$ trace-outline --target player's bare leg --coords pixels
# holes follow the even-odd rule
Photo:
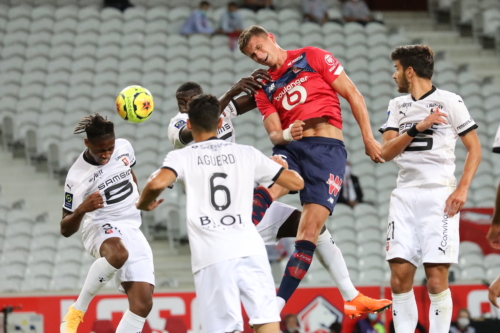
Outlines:
[[[129,308],[123,316],[117,328],[116,333],[134,333],[142,331],[146,318],[149,314],[153,305],[153,296],[154,286],[145,282],[122,282],[122,286],[126,292],[129,302]]]
[[[413,282],[417,267],[405,260],[400,258],[396,258],[389,261],[391,272],[391,278],[390,282],[391,286],[393,302],[393,316],[395,329],[396,333],[413,332],[417,326],[418,318],[418,311],[413,289]]]
[[[429,313],[430,327],[429,333],[444,333],[449,332],[453,308],[451,293],[448,284],[448,280],[449,264],[424,263],[427,280],[428,280],[427,285],[431,302]]]
[[[280,331],[279,326],[279,322],[272,322],[274,323],[259,324],[253,325],[253,327],[256,333],[279,333]]]
[[[100,247],[100,252],[101,258],[97,259],[92,265],[90,269],[81,292],[76,302],[69,309],[61,324],[60,329],[60,333],[76,333],[78,326],[83,320],[84,315],[92,299],[114,275],[116,271],[124,265],[128,258],[128,251],[121,239],[117,237],[113,237],[105,240]]]

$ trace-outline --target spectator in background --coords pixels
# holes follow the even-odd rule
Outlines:
[[[367,317],[358,321],[354,330],[353,333],[386,333],[386,330],[384,325],[378,318],[378,314],[374,313],[368,313]]]
[[[452,323],[450,329],[450,333],[476,333],[476,331],[474,327],[470,326],[471,322],[470,318],[470,314],[468,310],[464,308],[459,310],[458,314],[457,321]]]
[[[341,323],[337,322],[332,323],[329,328],[329,333],[341,333],[342,327]]]
[[[347,162],[345,169],[344,179],[338,200],[338,203],[346,204],[353,208],[354,206],[363,201],[363,193],[359,181],[358,177],[351,173],[352,168],[350,162]]]
[[[210,7],[210,3],[206,1],[201,1],[198,9],[194,11],[191,15],[186,21],[182,27],[180,33],[184,35],[199,34],[213,34],[215,31],[210,22],[207,16],[207,13]]]
[[[261,9],[268,9],[275,10],[275,8],[272,0],[244,0],[244,5],[241,7],[246,8],[252,10],[256,12]]]
[[[371,12],[366,3],[362,0],[348,0],[343,3],[342,9],[342,13],[343,19],[347,22],[356,22],[365,25],[373,20]]]
[[[104,0],[103,6],[106,7],[112,7],[117,9],[123,12],[128,8],[130,7],[134,7],[135,6],[128,1],[130,0]]]
[[[285,328],[283,332],[281,333],[301,333],[300,327],[298,321],[297,315],[293,314],[287,314],[284,319]]]
[[[328,8],[325,0],[302,0],[303,16],[305,21],[312,22],[320,24],[323,24],[328,21]]]
[[[227,11],[222,14],[220,21],[220,27],[217,32],[223,34],[227,34],[229,38],[230,48],[232,51],[236,47],[239,36],[244,29],[243,24],[243,19],[238,10],[238,5],[234,2],[229,2],[227,6]]]

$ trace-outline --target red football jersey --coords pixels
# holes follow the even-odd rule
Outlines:
[[[296,120],[303,120],[320,117],[327,118],[329,123],[342,130],[342,119],[339,99],[337,93],[332,89],[331,85],[342,72],[343,68],[339,62],[330,52],[314,47],[306,47],[299,49],[287,51],[287,58],[284,64],[277,70],[268,70],[274,81],[266,84],[255,96],[256,103],[264,119],[274,112],[278,112],[283,129],[287,128]]]

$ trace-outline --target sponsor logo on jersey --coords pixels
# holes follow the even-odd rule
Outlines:
[[[407,108],[411,107],[412,103],[413,102],[407,102],[402,104],[398,107],[403,108]]]
[[[123,157],[122,159],[122,163],[123,162],[125,166],[128,166],[130,163],[127,157]]]
[[[332,174],[330,174],[328,181],[325,183],[329,185],[329,193],[331,196],[332,192],[334,196],[337,196],[339,191],[340,191],[343,181],[339,176],[336,176]]]
[[[69,189],[70,192],[71,190],[74,185],[72,185],[66,184],[66,185]]]
[[[448,238],[448,215],[445,214],[441,222],[442,232],[442,238],[439,248],[438,246],[438,250],[443,252],[443,254],[447,254],[445,252],[447,248],[448,242],[447,244]]]
[[[129,154],[127,153],[123,154],[122,154],[116,157],[115,160],[117,161],[121,159],[123,157],[129,157]]]
[[[473,119],[471,118],[470,117],[467,121],[457,127],[457,130],[459,130],[465,127],[473,122]]]
[[[66,192],[65,193],[65,202],[64,206],[67,208],[72,209],[73,198],[73,194]]]
[[[315,333],[328,333],[330,325],[335,322],[342,322],[343,318],[343,313],[328,301],[321,296],[318,296],[300,311],[297,316],[301,324],[301,328],[306,332]]]
[[[269,92],[272,93],[275,91],[276,87],[275,83],[271,83],[269,87]]]
[[[175,126],[178,130],[179,129],[182,127],[186,125],[186,124],[185,120],[179,120],[178,122],[174,124],[174,128]]]
[[[92,176],[89,180],[89,184],[90,183],[94,181],[100,176],[103,174],[103,170],[101,168],[100,170],[94,173],[93,178]]]
[[[304,54],[301,55],[288,63],[287,66],[290,66],[296,62],[300,60],[304,57]]]
[[[428,108],[433,108],[438,107],[439,109],[443,109],[444,107],[444,106],[438,103],[432,102],[434,103],[430,103],[425,106]]]
[[[401,114],[406,117],[406,112],[404,112],[400,110],[399,113],[400,114]]]
[[[295,87],[297,86],[301,86],[303,82],[304,83],[307,82],[308,78],[308,76],[303,77],[299,78],[289,84],[283,88],[283,89],[275,98],[276,101],[280,101],[282,98],[282,97],[286,95],[288,91],[289,91]]]
[[[102,190],[108,186],[109,185],[113,184],[122,180],[126,178],[130,175],[131,171],[129,168],[128,170],[115,175],[104,182],[98,185],[98,189],[101,190]]]

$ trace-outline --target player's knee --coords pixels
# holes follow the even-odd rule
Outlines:
[[[438,294],[447,289],[448,287],[448,283],[447,278],[443,278],[440,276],[432,276],[428,278],[427,283],[428,292],[431,294]]]
[[[397,294],[409,292],[412,288],[412,281],[406,277],[396,272],[392,272],[390,281],[391,287],[392,292]]]
[[[128,250],[124,247],[119,247],[121,248],[116,248],[112,251],[109,251],[106,256],[107,261],[114,267],[117,268],[121,268],[125,263],[128,260],[129,254]]]
[[[153,301],[152,297],[144,297],[138,302],[134,302],[134,303],[130,305],[130,310],[134,313],[141,317],[145,318],[148,316],[152,309],[153,305]]]

